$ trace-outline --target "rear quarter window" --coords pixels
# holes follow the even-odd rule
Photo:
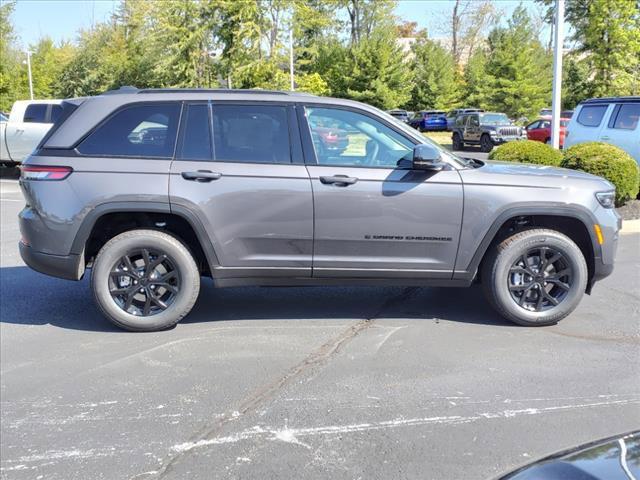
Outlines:
[[[609,105],[584,105],[580,111],[577,119],[577,123],[584,126],[591,127],[598,127],[602,120]]]
[[[130,105],[118,111],[97,127],[78,147],[79,152],[86,155],[101,156],[122,156],[160,158],[171,158],[173,155],[181,107],[181,103],[164,103],[137,105]]]
[[[612,128],[616,129],[635,130],[638,125],[640,117],[640,103],[636,104],[628,103],[630,104],[621,104],[617,110],[617,114],[613,123]]]

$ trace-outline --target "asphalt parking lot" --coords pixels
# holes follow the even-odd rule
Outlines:
[[[479,289],[391,288],[259,288],[214,289],[211,281],[204,281],[197,307],[176,329],[160,333],[136,334],[119,331],[103,320],[92,303],[88,281],[70,282],[41,275],[25,267],[16,251],[19,237],[16,215],[24,204],[15,180],[0,180],[1,478],[6,479],[78,479],[357,478],[489,479],[546,454],[581,443],[640,428],[640,234],[622,234],[614,275],[597,285],[592,296],[586,296],[576,312],[557,326],[536,329],[513,326],[496,316],[484,302]]]

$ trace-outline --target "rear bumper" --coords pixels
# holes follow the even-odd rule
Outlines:
[[[83,263],[81,255],[72,254],[64,256],[47,254],[33,250],[31,247],[19,241],[19,248],[20,254],[23,260],[28,266],[34,270],[44,274],[65,279],[74,280],[78,280],[83,276],[84,268],[80,269]]]

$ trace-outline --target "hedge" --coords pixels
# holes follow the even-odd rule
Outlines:
[[[640,186],[640,170],[635,160],[623,150],[615,146],[599,142],[587,142],[575,145],[567,149],[564,153],[563,167],[582,171],[605,178],[616,187],[616,205],[623,205],[627,200],[637,198]]]
[[[547,144],[535,141],[527,140],[522,141],[514,141],[505,143],[492,150],[488,158],[492,160],[537,164],[551,166],[560,166],[563,160],[562,153]]]

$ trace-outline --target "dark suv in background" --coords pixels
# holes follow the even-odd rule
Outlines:
[[[516,125],[504,113],[488,112],[470,113],[457,116],[452,131],[452,146],[453,150],[463,150],[465,145],[480,145],[482,152],[490,152],[494,146],[507,142],[517,140],[527,140],[527,134],[526,129]]]
[[[613,207],[614,189],[606,180],[576,171],[466,160],[449,153],[384,112],[359,102],[283,92],[216,90],[140,90],[128,88],[94,97],[63,102],[63,115],[23,165],[20,182],[27,203],[20,215],[20,251],[25,263],[40,272],[77,281],[91,268],[91,287],[96,303],[105,316],[123,328],[140,331],[169,328],[190,312],[199,294],[201,276],[212,277],[215,287],[311,285],[409,285],[468,286],[480,280],[490,303],[506,318],[523,325],[550,325],[567,316],[596,281],[612,272],[620,221]],[[328,137],[347,140],[332,149],[326,144]]]

